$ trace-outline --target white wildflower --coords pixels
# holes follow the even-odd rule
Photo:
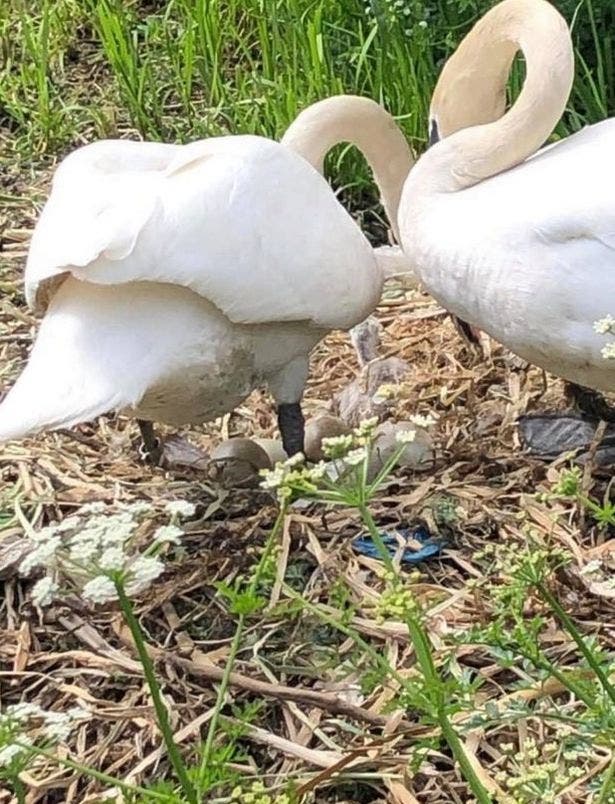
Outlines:
[[[196,511],[196,507],[193,504],[183,500],[177,500],[175,501],[171,501],[166,504],[164,510],[173,517],[177,516],[181,518],[188,518],[195,515]]]
[[[0,749],[0,767],[8,767],[16,757],[27,751],[28,746],[32,745],[32,740],[26,735],[19,734],[14,738],[19,741],[20,745],[16,745],[15,743],[9,744]]]
[[[31,596],[32,602],[39,607],[47,606],[51,604],[59,591],[59,585],[49,576],[45,576],[37,581],[32,589]]]
[[[45,734],[47,738],[56,741],[61,742],[66,740],[70,734],[73,724],[72,720],[67,713],[57,712],[45,712],[43,716],[45,723],[44,728]]]
[[[263,479],[260,484],[263,489],[277,489],[282,485],[287,475],[287,472],[282,464],[277,464],[273,470],[261,470],[261,475]]]
[[[21,702],[19,703],[8,706],[5,713],[7,718],[13,719],[20,723],[29,719],[42,716],[43,710],[37,704],[25,702]]]
[[[30,534],[30,538],[34,543],[39,544],[46,543],[49,539],[57,534],[58,530],[57,526],[53,525],[50,525],[43,528],[39,531]]]
[[[77,563],[86,563],[92,560],[99,551],[99,546],[97,542],[89,539],[82,540],[77,540],[70,546],[69,555],[70,560]]]
[[[416,435],[416,431],[412,430],[404,430],[397,432],[395,437],[398,444],[409,444],[415,441]]]
[[[303,464],[305,461],[305,457],[302,452],[298,452],[291,456],[283,462],[283,465],[288,468],[291,469]]]
[[[605,335],[611,333],[611,332],[615,333],[615,319],[612,315],[607,315],[607,316],[599,320],[594,323],[594,329],[596,333]]]
[[[354,430],[355,434],[359,437],[366,437],[371,435],[373,431],[376,427],[378,423],[378,417],[372,417],[361,421],[358,427]]]
[[[73,515],[66,518],[61,522],[55,526],[56,531],[61,533],[73,530],[79,526],[82,521],[80,517],[75,515]]]
[[[336,458],[343,457],[351,448],[353,444],[353,439],[352,435],[341,435],[333,437],[323,438],[321,443],[322,449],[326,456],[332,458]]]
[[[158,578],[164,571],[164,565],[160,559],[153,556],[140,556],[134,560],[130,566],[130,570],[133,576],[132,585],[137,587],[143,589]]]
[[[82,594],[84,598],[95,604],[100,603],[104,603],[117,599],[117,592],[114,583],[107,577],[103,575],[99,575],[87,582],[83,587]]]
[[[352,466],[356,466],[363,462],[367,456],[367,450],[364,446],[356,449],[352,450],[345,455],[343,459],[345,463]]]
[[[165,543],[179,545],[181,542],[181,537],[183,536],[183,532],[180,528],[173,525],[166,525],[158,528],[154,534],[154,543]]]
[[[38,543],[37,548],[24,558],[19,567],[20,572],[24,575],[29,575],[34,568],[41,566],[49,566],[62,542],[60,536],[52,536]]]
[[[151,504],[144,501],[138,501],[133,503],[123,505],[122,510],[136,517],[147,515],[153,511],[153,507]]]
[[[113,546],[104,550],[100,558],[99,563],[100,568],[107,571],[120,570],[124,568],[128,557],[121,547]]]
[[[324,461],[320,461],[320,462],[312,467],[305,471],[309,479],[315,481],[321,480],[327,473],[327,465]]]
[[[606,359],[615,359],[615,340],[602,348],[601,352],[602,356]]]
[[[436,419],[430,415],[424,416],[419,414],[409,415],[409,421],[415,425],[422,428],[427,428],[432,427],[436,423]]]
[[[84,505],[80,508],[78,513],[87,515],[96,514],[103,514],[107,509],[107,505],[103,502],[99,501],[90,503]]]

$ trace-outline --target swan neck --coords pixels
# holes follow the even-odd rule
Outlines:
[[[514,54],[520,50],[526,58],[526,77],[521,93],[511,109],[497,120],[465,128],[450,136],[432,149],[436,184],[450,190],[463,189],[520,164],[539,149],[552,133],[566,107],[574,76],[574,57],[569,29],[564,19],[547,0],[504,0],[485,15],[473,29],[447,64],[434,96],[445,98],[447,83],[452,83],[455,75],[463,72],[471,59],[474,71],[478,62],[489,76],[499,76],[502,84],[498,89],[503,93]],[[438,110],[432,104],[432,113],[436,122]]]
[[[340,143],[347,142],[357,147],[363,154],[371,169],[380,194],[381,200],[394,234],[398,241],[397,215],[403,184],[414,162],[408,143],[392,117],[377,103],[369,99],[356,96],[335,96],[314,104],[302,112],[291,125],[282,139],[282,143],[299,154],[322,174],[324,167],[324,159],[331,148]]]

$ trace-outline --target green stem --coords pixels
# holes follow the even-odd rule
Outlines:
[[[20,780],[18,775],[15,775],[13,779],[13,786],[14,790],[17,800],[18,804],[26,804],[26,798],[27,792],[24,783]]]
[[[615,788],[615,752],[613,752],[612,757],[599,793],[599,797],[596,804],[609,804],[610,798]]]
[[[184,762],[176,744],[166,708],[161,696],[160,687],[156,678],[154,666],[145,644],[142,631],[134,612],[131,601],[126,594],[121,581],[115,579],[115,585],[118,595],[120,605],[125,619],[131,632],[152,698],[158,722],[169,757],[184,793],[190,804],[198,804],[197,794],[188,776]]]
[[[479,779],[453,726],[447,714],[442,681],[434,661],[430,641],[423,625],[417,617],[407,614],[405,620],[413,647],[430,696],[434,702],[435,714],[443,735],[466,780],[479,804],[491,804],[492,797]],[[357,506],[361,517],[365,523],[387,569],[397,576],[398,572],[394,566],[389,552],[384,544],[370,511],[363,501]]]
[[[556,614],[574,641],[587,662],[594,672],[605,692],[615,705],[615,688],[602,668],[575,624],[556,598],[546,586],[541,583],[537,583],[536,587],[540,595],[549,605]]]
[[[213,748],[221,713],[225,701],[231,675],[240,646],[246,621],[246,615],[240,614],[238,619],[229,654],[218,690],[212,717],[210,721],[206,740],[203,748],[202,757],[200,765],[199,778],[202,781],[210,764]],[[282,504],[254,574],[248,587],[248,592],[253,594],[259,584],[263,570],[275,544],[279,533],[282,528],[286,514],[286,505]]]

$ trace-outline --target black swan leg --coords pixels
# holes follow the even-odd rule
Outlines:
[[[280,404],[277,409],[278,424],[282,439],[284,449],[288,456],[304,451],[304,418],[302,412],[300,403],[292,403],[290,404]]]
[[[163,449],[160,439],[156,436],[152,421],[137,420],[142,440],[139,450],[140,457],[145,461],[156,466],[161,466],[163,455]]]

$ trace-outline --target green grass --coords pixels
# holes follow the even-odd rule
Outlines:
[[[318,99],[340,92],[362,93],[383,103],[399,120],[416,149],[423,146],[430,95],[442,63],[481,12],[492,6],[491,0],[226,0],[178,0],[130,2],[123,0],[0,0],[0,27],[4,57],[0,69],[0,129],[11,150],[24,159],[46,152],[62,154],[79,143],[103,136],[132,136],[180,141],[227,133],[256,133],[278,138],[300,109]],[[608,115],[615,107],[612,84],[614,11],[609,0],[560,0],[556,4],[574,25],[575,40],[579,47],[578,76],[570,106],[558,133],[562,136]],[[363,184],[367,174],[344,155],[341,178],[343,184]]]

